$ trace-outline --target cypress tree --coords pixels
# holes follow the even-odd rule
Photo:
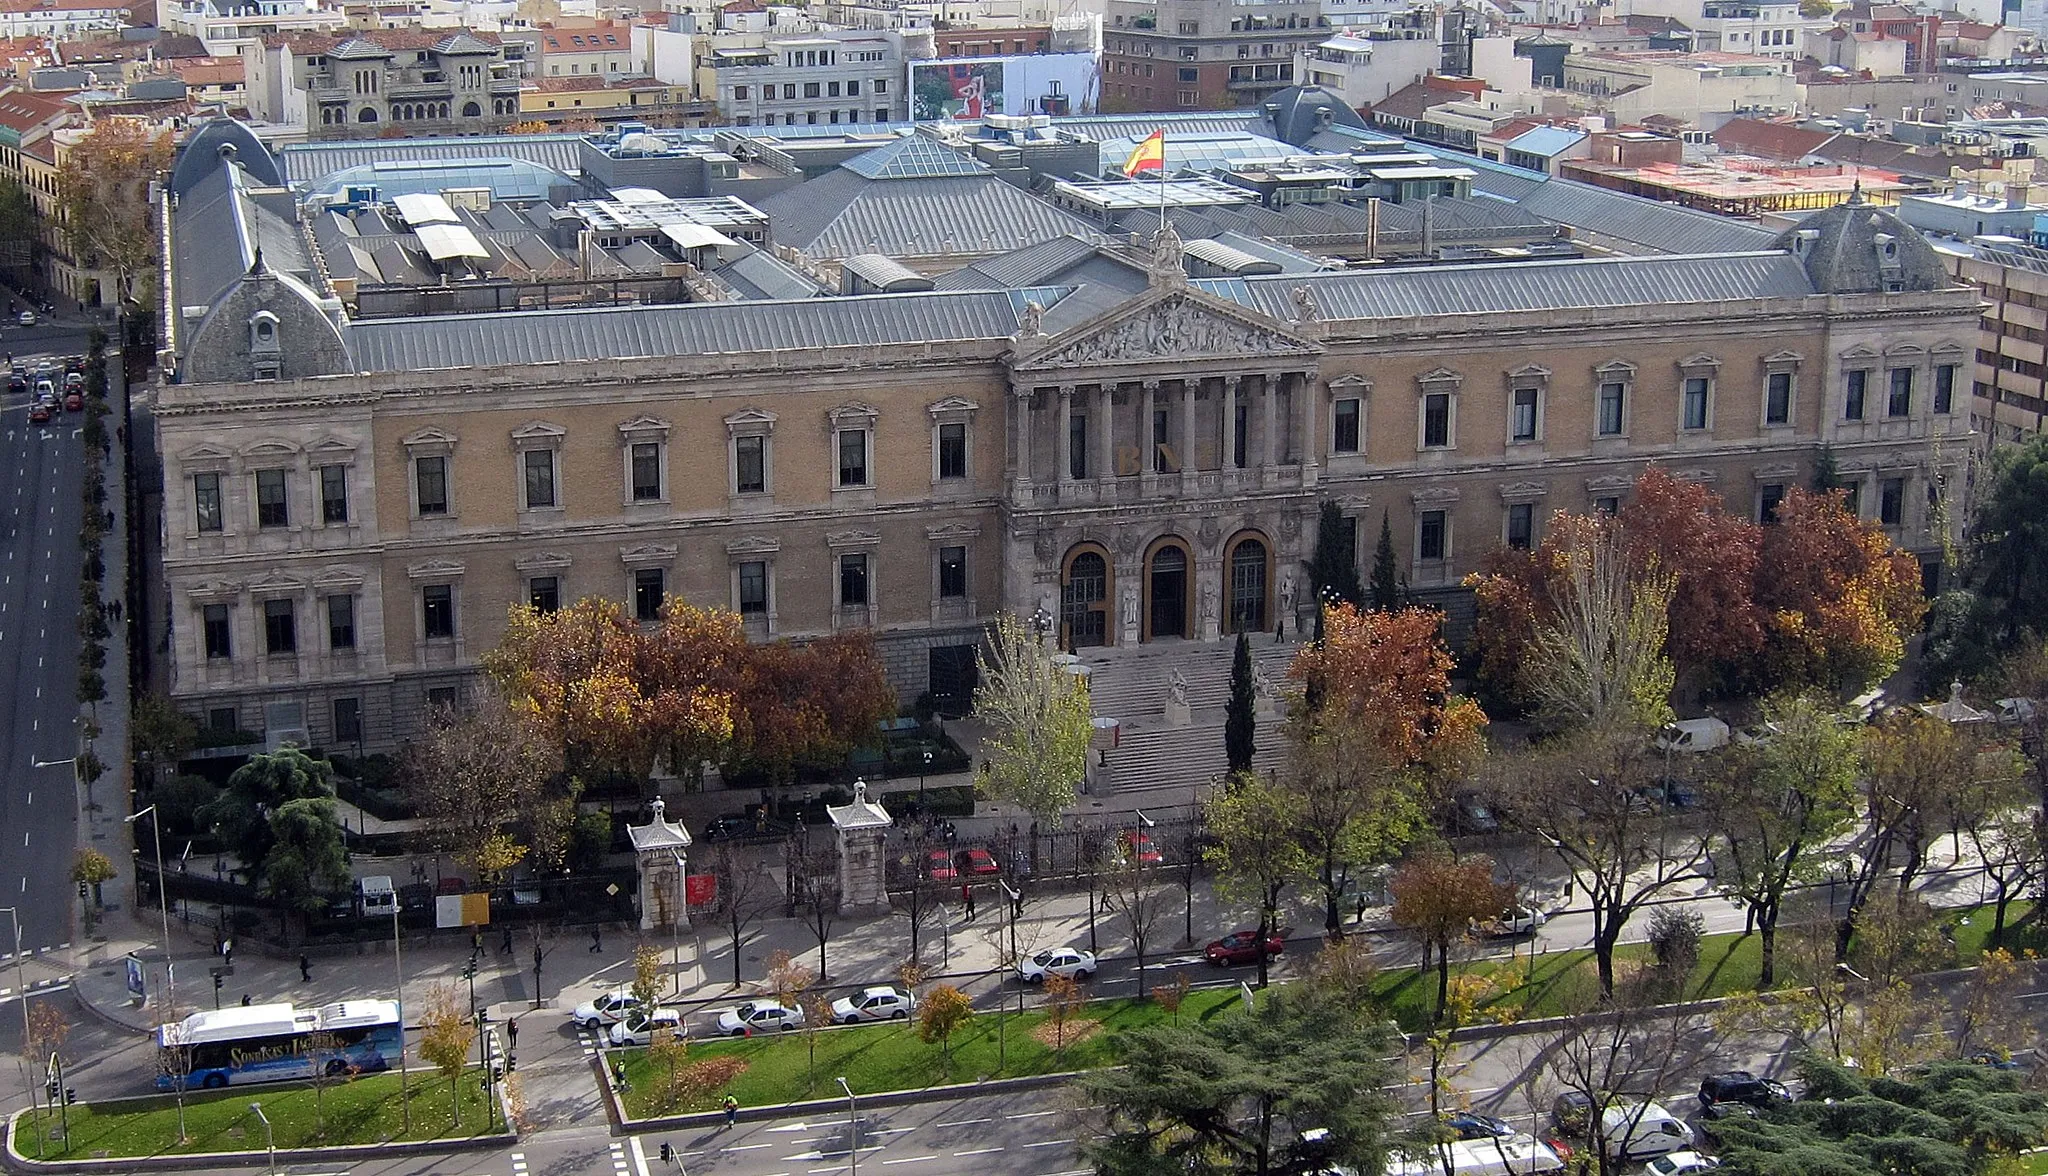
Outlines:
[[[1402,602],[1402,594],[1388,515],[1383,511],[1382,527],[1375,554],[1370,591],[1370,604],[1373,609],[1383,611],[1399,608]]]
[[[1253,684],[1250,646],[1245,632],[1240,631],[1237,636],[1232,667],[1230,693],[1226,711],[1225,738],[1229,772],[1234,773],[1250,770],[1254,753],[1256,699]]]
[[[1326,499],[1320,504],[1316,538],[1308,569],[1311,591],[1317,601],[1323,600],[1325,588],[1334,590],[1337,598],[1355,606],[1363,603],[1364,593],[1357,573],[1355,523],[1344,516],[1336,503]]]

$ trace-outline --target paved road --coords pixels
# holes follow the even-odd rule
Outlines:
[[[6,757],[0,775],[0,905],[21,907],[23,949],[33,952],[69,943],[77,904],[68,873],[78,835],[73,769],[69,761],[39,768],[36,761],[68,761],[76,751],[77,614],[82,478],[81,414],[65,414],[47,425],[29,425],[25,400],[9,396],[0,407],[0,745]],[[8,333],[7,344],[19,358],[72,353],[83,347],[83,334],[74,325]],[[11,929],[0,930],[0,955],[11,950]],[[0,979],[0,988],[13,984],[12,975]]]

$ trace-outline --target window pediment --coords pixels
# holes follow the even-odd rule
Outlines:
[[[536,421],[524,425],[512,431],[511,438],[515,447],[520,449],[558,447],[566,435],[566,429],[548,422]]]
[[[1635,479],[1620,475],[1610,475],[1587,479],[1586,486],[1589,493],[1596,496],[1605,496],[1618,494],[1632,489]]]
[[[458,441],[456,435],[438,427],[428,427],[416,431],[403,438],[401,444],[415,456],[421,455],[444,454],[452,451]]]
[[[827,533],[826,539],[828,547],[835,549],[880,547],[881,537],[877,532],[857,529]]]
[[[1547,496],[1550,487],[1545,483],[1526,481],[1502,484],[1498,489],[1503,502],[1508,504],[1532,502]]]
[[[978,403],[959,396],[948,396],[928,406],[928,412],[936,423],[953,423],[969,418],[980,409]]]
[[[245,458],[253,460],[273,459],[294,456],[301,452],[301,448],[296,444],[283,440],[272,439],[255,442],[243,448],[242,453]]]
[[[1455,393],[1462,384],[1463,378],[1462,374],[1447,368],[1440,367],[1417,376],[1418,394],[1425,395],[1435,393]]]
[[[457,578],[465,575],[466,565],[460,561],[441,559],[430,559],[409,564],[407,570],[410,579],[431,581]]]
[[[779,552],[781,545],[778,539],[762,536],[745,536],[729,541],[726,545],[727,554],[734,556],[771,555]]]
[[[1354,373],[1337,377],[1328,381],[1328,386],[1335,394],[1362,396],[1369,394],[1373,386],[1372,380]]]
[[[1718,371],[1722,361],[1710,354],[1700,353],[1680,360],[1677,366],[1682,373],[1689,377],[1714,376]]]
[[[311,445],[307,451],[317,456],[353,457],[359,447],[353,442],[342,437],[328,436]]]
[[[199,445],[180,454],[179,461],[186,466],[207,466],[224,464],[231,461],[235,456],[233,452],[220,446],[208,443]]]
[[[568,554],[554,551],[541,551],[525,554],[515,559],[515,569],[522,572],[555,571],[566,570],[571,564],[571,558]]]
[[[1638,370],[1635,364],[1619,359],[1609,361],[1593,368],[1596,378],[1607,381],[1626,381],[1634,378]]]
[[[1455,488],[1443,486],[1431,486],[1412,491],[1411,501],[1418,507],[1436,507],[1454,504],[1461,499],[1461,492]]]
[[[231,600],[242,594],[243,585],[234,581],[213,579],[201,581],[187,589],[186,595],[191,599],[209,601]]]
[[[635,441],[666,440],[672,429],[671,422],[647,415],[641,415],[619,424],[618,431],[627,442]]]
[[[1553,375],[1551,369],[1537,364],[1527,364],[1507,371],[1506,375],[1511,383],[1547,382]]]
[[[729,436],[771,435],[778,418],[774,413],[758,409],[748,408],[726,416],[724,420]]]
[[[673,543],[645,543],[620,547],[620,557],[627,567],[644,567],[669,564],[675,560],[679,548]]]
[[[971,524],[956,522],[937,526],[926,527],[927,540],[934,542],[958,542],[978,537],[981,533],[981,527]]]
[[[1719,475],[1717,471],[1703,468],[1672,471],[1672,477],[1676,480],[1696,484],[1710,484],[1718,481]]]
[[[1841,357],[1845,362],[1866,361],[1878,358],[1879,353],[1865,344],[1859,344],[1842,353]]]
[[[1778,372],[1796,370],[1803,362],[1803,357],[1800,353],[1789,350],[1783,350],[1763,357],[1761,362],[1768,371]]]
[[[1759,467],[1754,472],[1754,479],[1759,482],[1782,482],[1796,480],[1801,472],[1797,466],[1786,464],[1773,464]]]
[[[313,579],[313,587],[317,590],[324,592],[359,589],[364,584],[364,577],[358,569],[347,567],[330,567],[319,572]]]
[[[247,586],[249,593],[258,596],[273,597],[296,594],[306,589],[306,582],[302,579],[279,572],[273,571],[249,581]]]
[[[828,420],[833,430],[871,428],[879,417],[879,409],[863,402],[850,401],[828,411]]]

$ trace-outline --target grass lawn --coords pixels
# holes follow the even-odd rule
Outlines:
[[[474,1068],[456,1083],[462,1101],[460,1125],[451,1124],[449,1081],[415,1069],[410,1078],[411,1131],[404,1129],[399,1073],[378,1074],[328,1086],[320,1093],[325,1129],[316,1106],[316,1090],[309,1086],[262,1085],[187,1094],[185,1101],[186,1142],[178,1142],[178,1113],[172,1095],[119,1104],[77,1104],[68,1108],[69,1141],[62,1139],[55,1113],[42,1116],[49,1133],[43,1158],[57,1160],[264,1149],[267,1135],[249,1107],[260,1101],[280,1149],[464,1137],[503,1129],[488,1117],[488,1104]],[[18,1149],[33,1159],[37,1155],[30,1120],[24,1117]]]
[[[816,1062],[812,1068],[809,1036],[801,1031],[769,1036],[692,1041],[688,1053],[690,1062],[726,1055],[742,1058],[748,1067],[726,1088],[746,1106],[762,1106],[840,1094],[835,1078],[844,1076],[856,1092],[921,1088],[990,1077],[1016,1077],[1101,1066],[1113,1061],[1116,1034],[1171,1019],[1163,1008],[1149,999],[1126,998],[1088,1003],[1075,1017],[1098,1025],[1057,1053],[1034,1034],[1049,1019],[1042,1010],[1003,1014],[982,1010],[953,1035],[949,1074],[940,1044],[920,1041],[915,1020],[822,1031],[815,1034]],[[639,1117],[678,1111],[711,1109],[727,1090],[703,1097],[698,1106],[654,1107],[660,1075],[643,1050],[623,1051],[630,1088],[625,1098],[628,1115]],[[1234,988],[1190,992],[1178,1014],[1182,1020],[1208,1020],[1242,1004]],[[999,1065],[999,1036],[1007,1037],[1007,1065]]]
[[[2023,1156],[2024,1171],[2033,1176],[2048,1176],[2048,1151],[2042,1151]]]

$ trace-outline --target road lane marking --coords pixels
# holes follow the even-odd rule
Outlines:
[[[1060,1139],[1058,1140],[1038,1141],[1021,1144],[1025,1148],[1035,1148],[1053,1146],[1070,1145],[1076,1141],[1072,1139]]]
[[[992,1118],[987,1117],[964,1120],[934,1123],[933,1127],[952,1127],[982,1124],[992,1122]],[[2047,993],[2036,995],[2048,995]]]
[[[938,1158],[937,1154],[888,1159],[881,1162],[886,1166],[926,1161]]]
[[[1063,1112],[1053,1110],[1030,1112],[1012,1114],[1005,1116],[1012,1120],[1052,1116]]]
[[[997,1153],[1006,1150],[1002,1147],[985,1148],[959,1151],[950,1154],[957,1158]]]

